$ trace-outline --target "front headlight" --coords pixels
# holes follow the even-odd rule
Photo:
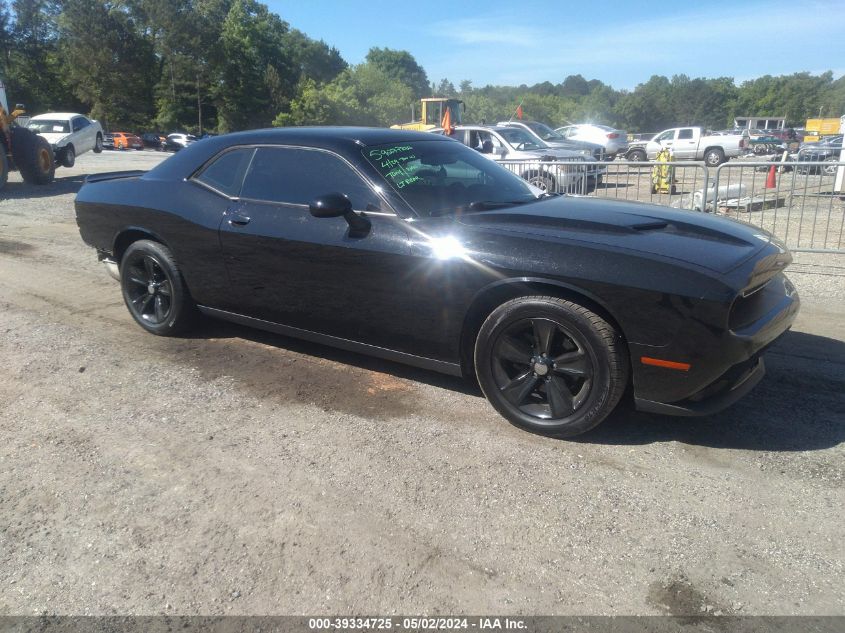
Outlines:
[[[581,150],[580,151],[581,155],[584,156],[592,157],[592,151],[588,149],[583,149]]]

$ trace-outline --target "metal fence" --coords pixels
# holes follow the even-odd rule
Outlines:
[[[836,189],[836,170],[845,163],[837,161],[808,161],[798,155],[798,161],[753,161],[737,158],[712,169],[700,162],[678,161],[671,163],[667,177],[667,163],[617,161],[596,163],[573,161],[499,161],[507,168],[540,188],[551,192],[583,195],[659,204],[692,211],[716,213],[754,224],[772,232],[786,243],[791,250],[800,251],[845,253],[845,239],[843,223],[845,219],[845,191]]]

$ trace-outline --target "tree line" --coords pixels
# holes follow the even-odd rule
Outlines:
[[[729,127],[734,116],[784,116],[796,127],[815,116],[839,116],[845,113],[845,77],[834,78],[833,72],[767,76],[738,83],[731,77],[703,78],[653,76],[632,90],[618,90],[598,80],[571,73],[556,83],[549,81],[533,85],[475,87],[467,79],[456,85],[444,78],[434,85],[410,52],[373,47],[361,64],[349,65],[331,44],[308,37],[256,0],[0,0],[0,74],[5,81],[10,102],[26,104],[30,113],[64,110],[86,112],[110,129],[219,132],[267,126],[336,124],[385,126],[410,120],[412,103],[424,96],[452,96],[464,100],[466,122],[493,122],[512,117],[520,102],[526,117],[557,125],[591,120],[635,132],[658,131],[671,126],[696,124],[714,128]]]

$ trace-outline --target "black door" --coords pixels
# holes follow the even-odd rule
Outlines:
[[[408,324],[396,321],[396,305],[405,305],[408,291],[402,271],[409,263],[409,239],[405,225],[349,164],[331,152],[306,148],[264,147],[257,149],[242,187],[240,200],[232,203],[221,225],[221,242],[233,289],[233,298],[241,308],[238,312],[256,318],[355,341],[407,351],[418,347],[407,335]],[[363,237],[350,237],[348,223],[342,218],[315,218],[309,212],[308,203],[318,196],[333,192],[347,194],[356,210],[365,211],[373,226]]]

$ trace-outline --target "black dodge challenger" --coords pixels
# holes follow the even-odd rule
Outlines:
[[[290,128],[230,134],[197,142],[148,172],[122,172],[89,177],[75,199],[79,232],[120,281],[124,301],[137,324],[155,335],[175,335],[190,327],[198,313],[476,380],[493,406],[509,421],[529,430],[561,436],[580,434],[598,424],[613,410],[630,384],[638,409],[676,415],[703,415],[721,410],[748,392],[764,375],[762,351],[789,328],[799,308],[798,294],[783,273],[792,256],[772,235],[756,227],[708,215],[634,203],[545,194],[477,152],[453,140],[426,133],[364,128]]]

